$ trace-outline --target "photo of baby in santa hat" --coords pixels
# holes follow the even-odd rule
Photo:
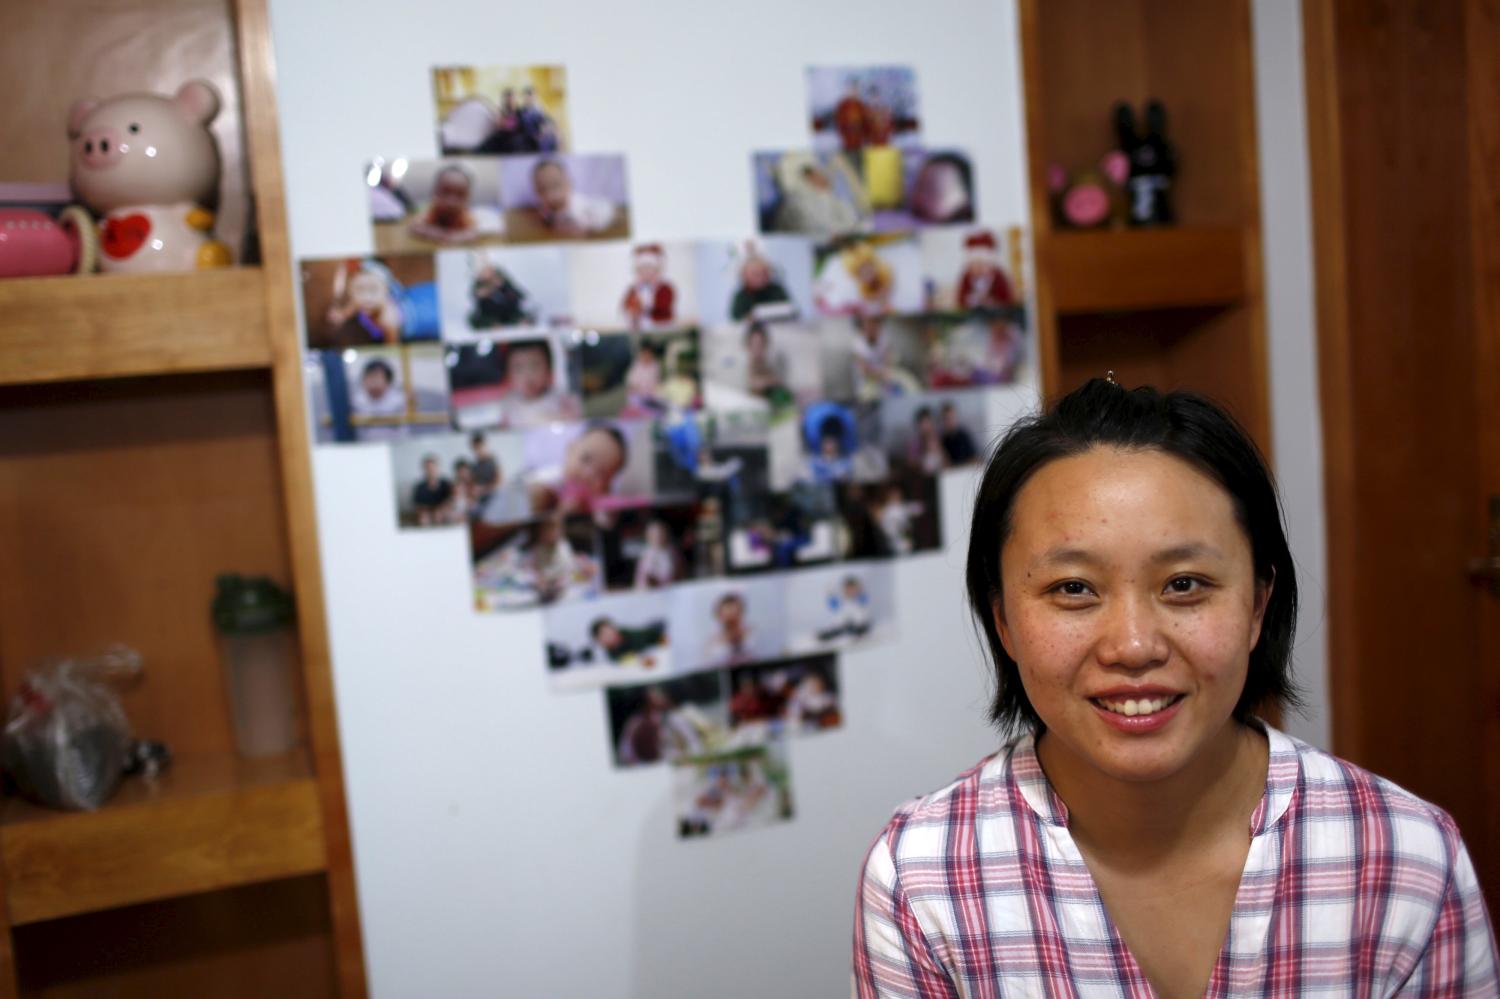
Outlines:
[[[665,276],[666,258],[662,244],[653,242],[637,245],[632,252],[633,278],[621,301],[620,310],[628,327],[633,330],[654,330],[672,327],[676,320],[677,293],[673,283]]]

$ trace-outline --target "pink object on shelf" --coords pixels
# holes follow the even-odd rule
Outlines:
[[[63,211],[57,220],[42,211],[23,208],[0,208],[0,277],[23,277],[86,273],[93,270],[97,257],[97,242],[91,218],[80,207],[72,206]]]

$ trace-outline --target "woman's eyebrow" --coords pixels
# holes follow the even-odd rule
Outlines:
[[[1190,560],[1198,558],[1217,560],[1222,560],[1224,556],[1220,550],[1204,542],[1189,542],[1158,551],[1151,558],[1151,562],[1159,564]]]
[[[1066,546],[1054,546],[1046,551],[1033,562],[1033,567],[1042,567],[1060,564],[1083,564],[1091,566],[1102,566],[1105,560],[1099,556],[1085,549]]]

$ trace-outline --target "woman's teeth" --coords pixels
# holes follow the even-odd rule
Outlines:
[[[1163,710],[1177,700],[1178,695],[1171,695],[1163,697],[1153,698],[1114,700],[1095,699],[1095,703],[1109,711],[1127,716],[1132,716],[1152,714]]]

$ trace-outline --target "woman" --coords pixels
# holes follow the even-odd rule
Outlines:
[[[1000,751],[943,789],[901,807],[869,852],[861,886],[854,959],[857,993],[869,996],[1146,995],[1495,995],[1495,942],[1471,862],[1451,818],[1394,785],[1284,735],[1255,718],[1258,706],[1293,701],[1289,665],[1296,610],[1296,584],[1274,487],[1254,446],[1226,414],[1200,398],[1095,380],[1009,432],[989,463],[976,503],[968,562],[968,592],[997,670],[992,719],[1017,735]]]

